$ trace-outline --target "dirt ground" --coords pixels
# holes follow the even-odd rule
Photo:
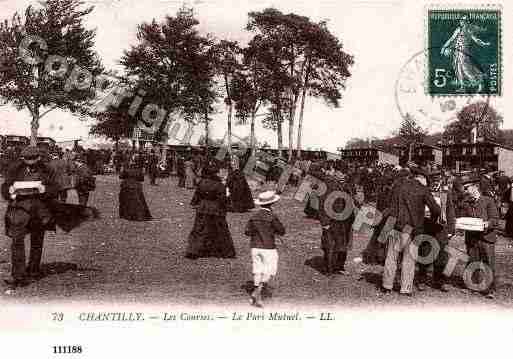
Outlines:
[[[8,294],[5,287],[0,287],[2,299],[18,303],[34,303],[58,301],[79,302],[166,303],[170,305],[244,305],[248,303],[247,284],[251,279],[250,251],[247,238],[242,233],[250,214],[228,214],[228,221],[237,252],[237,259],[201,259],[194,261],[183,258],[187,237],[192,227],[194,213],[189,204],[192,197],[192,191],[177,187],[176,177],[159,180],[159,186],[154,187],[145,182],[144,188],[149,206],[155,219],[150,222],[129,222],[118,218],[118,202],[119,180],[114,176],[97,176],[97,192],[92,195],[90,203],[101,211],[102,219],[85,224],[68,235],[60,231],[47,233],[43,259],[46,276],[37,282]],[[304,217],[302,204],[292,198],[293,191],[288,189],[274,209],[288,229],[283,244],[279,246],[280,257],[278,277],[274,283],[274,296],[266,301],[269,306],[285,306],[300,305],[381,307],[391,305],[403,305],[419,307],[436,305],[509,307],[513,296],[513,246],[509,240],[501,237],[496,247],[498,283],[497,297],[494,301],[472,293],[463,287],[456,271],[448,294],[430,288],[408,299],[395,293],[385,296],[378,290],[381,280],[381,268],[362,264],[355,261],[365,247],[369,237],[367,233],[356,233],[347,266],[348,274],[327,277],[321,273],[322,263],[320,244],[320,225],[315,221]],[[0,279],[8,278],[10,269],[10,240],[3,234],[0,238]],[[452,245],[464,249],[461,240],[456,240]],[[1,201],[0,212],[4,214],[6,203]],[[2,220],[0,231],[4,232]]]

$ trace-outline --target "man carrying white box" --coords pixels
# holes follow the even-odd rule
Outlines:
[[[493,299],[495,291],[495,243],[497,239],[496,229],[498,224],[499,216],[498,209],[494,200],[487,195],[491,188],[490,182],[485,178],[472,181],[465,186],[467,191],[470,195],[471,199],[466,203],[464,211],[465,217],[456,219],[456,229],[465,230],[465,243],[469,259],[469,263],[467,267],[467,273],[475,273],[474,278],[468,278],[469,282],[473,289],[479,291],[488,298]]]
[[[58,188],[53,170],[42,162],[39,150],[35,147],[29,146],[22,151],[21,156],[23,160],[15,162],[9,169],[4,183],[1,188],[2,195],[8,204],[5,220],[6,235],[12,239],[11,254],[11,270],[12,280],[6,280],[7,285],[12,289],[29,284],[30,279],[36,279],[41,276],[40,265],[42,256],[44,235],[46,230],[55,230],[55,224],[49,202],[56,197]],[[28,268],[26,266],[24,237],[30,233],[30,251]]]

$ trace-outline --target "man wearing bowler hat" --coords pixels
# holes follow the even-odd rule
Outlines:
[[[418,270],[416,284],[417,290],[422,291],[426,289],[427,275],[428,269],[432,264],[433,270],[432,287],[443,292],[449,292],[449,287],[447,283],[448,279],[444,274],[449,258],[446,248],[449,242],[449,238],[454,232],[455,211],[454,204],[455,199],[452,193],[448,193],[448,199],[445,205],[445,216],[440,216],[434,219],[430,216],[426,215],[424,221],[423,234],[428,237],[423,237],[421,242],[418,247],[418,255],[427,259],[427,263],[418,262]],[[421,176],[421,184],[429,189],[428,179],[423,180]],[[442,200],[438,203],[441,205]]]
[[[12,239],[11,254],[11,271],[12,279],[4,281],[12,289],[29,284],[30,280],[40,278],[40,266],[42,255],[44,235],[45,231],[55,229],[55,225],[52,216],[49,202],[57,196],[58,186],[55,180],[55,174],[53,170],[42,162],[38,147],[30,146],[21,151],[21,160],[14,162],[8,171],[5,181],[1,187],[2,196],[8,203],[5,220],[6,235]],[[28,268],[26,266],[24,237],[30,233],[30,251]],[[34,181],[33,186],[29,191],[19,192],[16,187],[25,181]]]
[[[465,189],[470,195],[470,200],[466,201],[465,215],[469,217],[478,218],[482,219],[484,223],[484,231],[465,231],[465,244],[469,258],[469,263],[466,272],[473,274],[466,282],[467,285],[472,285],[472,289],[480,292],[488,298],[495,299],[495,244],[497,240],[496,230],[499,218],[498,209],[494,200],[486,194],[491,191],[491,185],[488,179],[482,177],[479,179],[472,179],[465,185]],[[474,267],[477,270],[469,270]]]

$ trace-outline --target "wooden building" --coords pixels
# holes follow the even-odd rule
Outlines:
[[[399,156],[395,154],[387,152],[381,149],[377,148],[360,148],[356,149],[339,149],[341,159],[348,162],[356,162],[363,165],[371,165],[377,163],[387,163],[395,165],[399,164]]]
[[[9,147],[18,148],[23,148],[29,145],[30,144],[30,140],[29,138],[25,136],[9,135],[5,135],[3,141],[2,145],[3,149],[5,149]]]
[[[295,159],[301,158],[299,159],[304,160],[315,161],[333,159],[329,152],[321,150],[301,150],[299,153],[296,149],[292,149],[292,157]],[[286,148],[282,149],[280,155],[280,150],[271,148],[259,148],[256,152],[262,152],[270,155],[274,157],[279,157],[284,159],[288,159],[288,149]],[[297,155],[300,154],[300,156]]]
[[[411,160],[420,166],[424,166],[428,164],[436,164],[440,165],[445,169],[460,172],[481,169],[489,171],[504,171],[506,175],[513,176],[513,148],[494,142],[481,139],[474,143],[464,142],[443,144],[438,147],[425,144],[417,144],[411,148],[399,146],[395,147],[398,151],[401,166],[408,162],[411,150]],[[380,161],[380,155],[382,158],[384,152],[376,148],[361,148],[357,149],[340,150],[341,154],[341,159],[350,162],[354,161],[363,164],[372,164]]]
[[[443,145],[444,168],[461,171],[468,171],[476,168],[483,169],[490,171],[495,171],[502,170],[509,176],[513,176],[513,148],[497,143],[490,141],[481,140],[474,143],[463,142],[459,143],[451,143]]]
[[[206,148],[205,146],[191,145],[186,144],[182,145],[165,145],[166,149],[181,154],[189,153],[194,154],[205,154]],[[333,159],[334,155],[326,151],[319,151],[301,150],[301,160],[308,160],[312,161]],[[264,153],[271,157],[287,159],[288,155],[288,151],[286,149],[282,150],[282,153],[280,157],[280,150],[266,147],[256,149],[256,155]],[[222,148],[219,146],[209,146],[209,154],[213,156]],[[240,147],[236,144],[232,145],[232,150],[243,150],[245,149]],[[293,155],[296,159],[297,150],[293,150]],[[250,151],[249,146],[245,150]]]
[[[429,163],[440,165],[443,165],[443,149],[440,147],[430,145],[423,143],[417,143],[410,146],[398,146],[396,147],[399,153],[400,160],[400,164],[404,165],[410,160],[420,166],[424,166]],[[410,156],[410,151],[411,153],[411,159]]]
[[[38,137],[37,140],[37,145],[40,149],[45,151],[49,151],[55,148],[56,144],[56,142],[53,138],[49,137]]]

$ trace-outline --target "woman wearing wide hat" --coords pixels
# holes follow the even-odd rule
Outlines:
[[[226,219],[226,215],[228,202],[226,194],[226,189],[218,175],[219,168],[216,163],[210,162],[205,167],[202,172],[202,178],[198,184],[192,200],[191,205],[196,208],[196,214],[193,228],[189,236],[186,252],[186,257],[192,259],[203,257],[234,258],[236,255],[234,246]]]
[[[229,168],[229,172],[227,177],[226,184],[229,190],[229,210],[232,212],[236,212],[241,213],[246,212],[255,207],[251,191],[247,181],[241,169],[240,171],[238,158],[235,156]]]
[[[76,190],[78,194],[79,204],[83,206],[87,206],[88,201],[90,192],[96,190],[96,180],[91,170],[87,164],[86,158],[83,154],[75,158],[75,174],[77,175],[77,179]]]
[[[146,221],[152,219],[143,191],[144,174],[142,169],[133,158],[123,169],[120,175],[121,183],[119,197],[119,212],[120,218],[132,221]]]

